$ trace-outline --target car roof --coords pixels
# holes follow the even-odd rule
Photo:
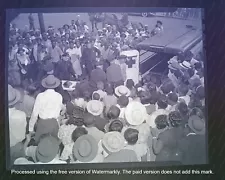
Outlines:
[[[166,32],[164,29],[164,31],[161,35],[157,35],[147,39],[137,45],[138,50],[144,50],[158,53],[160,52],[164,53],[175,54],[175,55],[181,52],[184,52],[190,49],[200,42],[202,39],[202,31],[201,29],[187,28],[186,26],[181,28],[179,26],[179,32],[178,30],[175,34],[173,31]]]

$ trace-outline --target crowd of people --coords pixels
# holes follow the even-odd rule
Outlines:
[[[29,16],[30,27],[23,30],[17,29],[15,23],[11,25],[9,37],[8,101],[9,109],[9,132],[11,164],[62,164],[85,163],[118,162],[165,161],[175,161],[185,164],[201,164],[206,162],[205,147],[205,118],[204,69],[202,55],[195,56],[190,52],[173,57],[168,63],[169,72],[168,77],[163,79],[159,76],[150,73],[136,85],[132,79],[126,79],[126,73],[121,64],[129,64],[129,58],[120,55],[120,51],[135,48],[136,43],[151,36],[147,26],[139,28],[135,26],[118,31],[116,26],[107,25],[96,33],[91,32],[87,24],[81,21],[79,16],[76,21],[72,20],[70,25],[65,25],[57,30],[50,26],[46,32],[42,33],[36,29],[31,15]],[[63,88],[62,79],[67,83],[76,82],[72,91],[68,91]],[[158,21],[156,27],[159,31],[163,31],[162,22]]]

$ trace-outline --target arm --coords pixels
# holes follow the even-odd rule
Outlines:
[[[94,47],[95,52],[97,52],[99,58],[100,56],[101,58],[101,52],[98,48]]]
[[[41,94],[39,94],[36,99],[33,110],[30,120],[29,125],[29,132],[33,132],[34,126],[37,120],[39,113],[40,105],[41,107],[40,100]]]
[[[153,140],[152,144],[153,143],[152,145],[153,151],[155,155],[159,154],[163,147],[163,143],[160,139],[156,139],[154,136]]]

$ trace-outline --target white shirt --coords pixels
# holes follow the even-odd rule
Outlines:
[[[132,150],[136,153],[138,160],[139,161],[141,161],[141,158],[147,154],[148,150],[147,151],[148,147],[147,144],[141,143],[142,144],[128,145],[123,149],[127,149]]]
[[[9,108],[9,127],[10,143],[10,147],[14,146],[15,145],[25,139],[26,129],[27,122],[26,119],[26,114],[22,111],[18,110],[14,108]]]
[[[53,118],[57,119],[60,115],[60,111],[62,110],[63,106],[62,99],[63,101],[62,95],[54,91],[53,89],[49,89],[44,92],[39,94],[38,95],[35,102],[33,111],[31,117],[29,127],[29,131],[33,131],[34,126],[37,120],[38,116],[42,119],[48,119]]]

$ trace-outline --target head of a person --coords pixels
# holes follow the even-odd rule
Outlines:
[[[181,126],[182,122],[182,117],[179,111],[173,111],[169,113],[169,122],[172,127],[177,127]]]
[[[74,42],[76,43],[75,44],[78,49],[81,45],[79,40],[78,40]]]
[[[194,76],[195,72],[195,70],[191,68],[187,70],[188,74],[190,78]]]
[[[161,130],[167,128],[169,126],[168,119],[167,115],[163,114],[164,115],[158,115],[155,120],[155,122],[157,129]]]
[[[180,115],[186,116],[188,114],[189,110],[187,104],[184,102],[180,102],[177,106],[178,111],[182,114]]]
[[[109,128],[109,132],[114,131],[121,132],[123,128],[123,123],[119,120],[114,120],[110,123]]]
[[[62,27],[66,30],[70,29],[68,28],[70,27],[66,24]]]
[[[196,88],[196,96],[201,100],[205,98],[205,91],[204,86],[200,86]]]
[[[157,91],[153,91],[152,93],[151,91],[151,94],[149,98],[150,105],[151,104],[156,104],[159,98],[159,93]]]
[[[120,105],[121,108],[125,108],[129,103],[129,98],[127,96],[123,95],[119,97],[117,101],[118,105]]]
[[[23,55],[25,54],[25,50],[23,48],[19,48],[18,50],[18,54],[22,56]]]
[[[158,98],[157,104],[159,109],[166,109],[168,106],[168,101],[166,96],[164,95],[160,95],[159,100]]]
[[[113,105],[114,106],[111,106],[107,114],[107,117],[110,119],[117,119],[118,118],[120,114],[120,110],[117,106]]]
[[[75,24],[75,20],[71,20],[71,24],[74,25]]]
[[[189,62],[191,61],[194,56],[192,52],[191,51],[187,51],[185,54],[185,60]]]
[[[74,44],[73,41],[70,41],[69,44],[69,48],[73,49],[74,48]]]
[[[189,87],[185,84],[180,84],[178,88],[179,97],[180,96],[186,96],[189,90]]]
[[[127,88],[132,89],[134,86],[134,81],[132,79],[128,79],[126,83]]]
[[[81,127],[77,127],[73,132],[72,135],[72,139],[74,142],[80,137],[83,135],[89,134],[88,133],[88,132],[85,128]]]
[[[66,33],[65,36],[66,39],[69,39],[70,38],[70,34],[68,33]]]
[[[62,60],[64,61],[68,61],[70,58],[69,54],[68,53],[64,53],[62,56]]]
[[[97,86],[98,90],[104,90],[104,83],[102,81],[98,81],[100,82],[97,82]]]
[[[101,99],[101,95],[100,97],[99,93],[95,92],[96,93],[93,93],[92,99],[95,100],[100,100]]]
[[[133,145],[137,143],[138,139],[138,137],[139,131],[137,129],[129,128],[124,132],[124,137],[125,139],[129,145]]]
[[[163,83],[161,87],[161,91],[166,95],[175,89],[175,88],[172,82],[170,81]]]
[[[163,25],[162,21],[160,21],[158,20],[156,25],[158,26],[156,27],[161,27]]]
[[[198,62],[194,64],[195,69],[198,71],[200,71],[202,68],[202,64],[199,62]]]
[[[42,35],[42,39],[46,41],[48,38],[47,33],[43,33]]]
[[[105,91],[107,94],[108,95],[113,95],[114,94],[114,90],[112,86],[113,85],[108,85],[110,84],[106,85]]]
[[[168,104],[172,106],[176,104],[178,100],[178,95],[174,92],[172,92],[167,95],[168,99]]]
[[[55,47],[56,45],[56,41],[54,40],[50,41],[52,42],[52,47]]]

